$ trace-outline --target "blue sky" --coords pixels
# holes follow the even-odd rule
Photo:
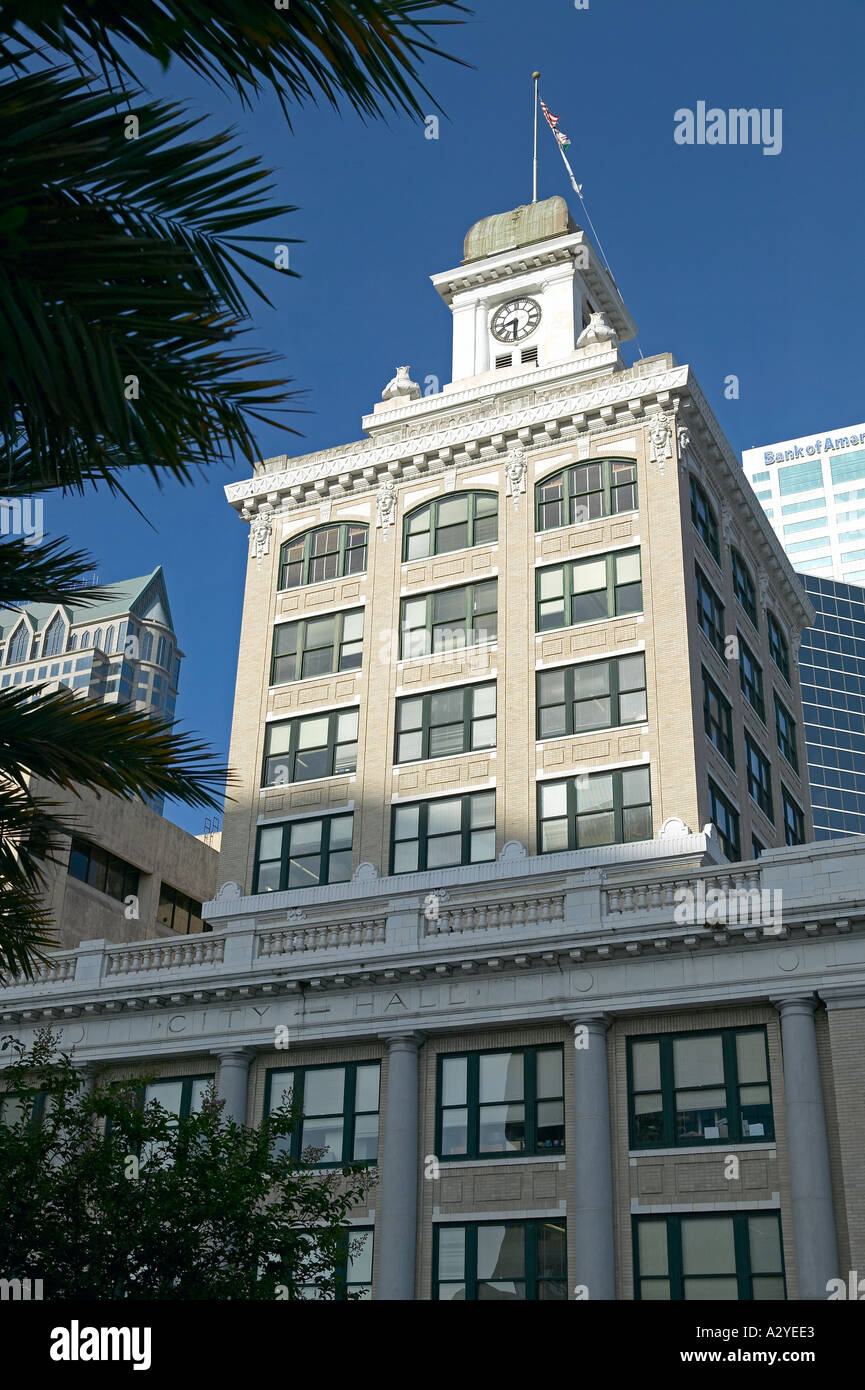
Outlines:
[[[403,116],[374,124],[314,107],[298,113],[289,132],[273,99],[245,111],[177,66],[150,84],[158,94],[184,100],[221,127],[234,124],[245,148],[275,171],[276,201],[299,205],[275,236],[302,239],[290,252],[298,280],[272,273],[267,288],[274,309],[254,305],[253,340],[281,352],[309,411],[290,421],[303,437],[261,429],[260,456],[304,453],[360,438],[360,422],[400,363],[411,363],[413,379],[450,379],[450,315],[427,278],[460,262],[464,233],[476,219],[531,200],[531,69],[541,69],[541,93],[572,141],[569,157],[647,356],[664,350],[692,366],[735,451],[863,419],[863,366],[860,319],[865,290],[862,256],[865,9],[861,0],[723,0],[591,0],[584,11],[567,0],[478,0],[466,25],[443,32],[443,46],[474,65],[474,70],[430,60],[424,78],[446,112],[436,141]],[[103,583],[164,568],[184,661],[177,715],[227,757],[248,533],[223,496],[223,486],[249,471],[216,466],[191,487],[168,485],[160,492],[144,477],[127,484],[150,526],[123,501],[102,494],[45,500],[45,527],[92,551]],[[703,102],[709,107],[781,108],[783,144],[777,157],[753,147],[678,145],[673,140],[674,112]],[[578,223],[581,214],[548,129],[540,129],[540,196],[567,195]],[[177,807],[168,814],[196,834],[203,828],[203,813]],[[724,381],[732,373],[739,377],[739,400],[724,399]]]

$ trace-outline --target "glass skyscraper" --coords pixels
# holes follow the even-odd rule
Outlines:
[[[820,433],[743,451],[743,470],[795,569],[853,583],[865,583],[865,424]]]
[[[823,839],[843,834],[865,834],[865,588],[814,575],[802,574],[802,581],[818,615],[815,626],[803,633],[799,659],[807,753],[816,839]]]

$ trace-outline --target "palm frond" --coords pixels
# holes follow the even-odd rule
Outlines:
[[[59,604],[73,602],[78,606],[112,601],[118,595],[107,586],[79,587],[82,578],[94,571],[94,560],[85,551],[64,549],[64,537],[37,545],[29,545],[25,537],[14,537],[0,542],[0,606],[15,603],[40,603]]]
[[[58,487],[82,491],[86,483],[103,482],[118,490],[117,471],[139,464],[160,481],[166,473],[188,482],[192,469],[238,453],[254,461],[253,420],[286,426],[273,415],[291,400],[287,379],[257,375],[277,354],[241,348],[237,343],[248,327],[245,289],[264,297],[264,276],[276,268],[257,248],[251,228],[293,209],[269,204],[269,173],[254,160],[239,158],[230,131],[204,136],[174,103],[135,101],[140,138],[125,139],[123,98],[90,90],[84,78],[39,72],[13,78],[0,86],[0,320],[4,325],[4,373],[0,381],[0,489],[30,492]]]
[[[45,951],[58,948],[59,943],[53,931],[51,915],[43,905],[40,892],[5,881],[0,886],[0,979],[20,977],[29,980],[34,978],[37,965],[46,963],[50,958]]]
[[[379,116],[386,108],[421,116],[420,96],[432,100],[417,71],[426,54],[460,62],[431,42],[436,28],[457,23],[470,12],[456,0],[290,0],[282,7],[270,2],[252,6],[245,0],[129,0],[120,5],[103,0],[9,0],[3,5],[0,32],[8,36],[0,51],[33,58],[41,43],[63,53],[91,75],[99,71],[120,83],[131,76],[130,47],[155,59],[166,69],[173,58],[224,90],[233,90],[245,103],[268,88],[275,93],[288,120],[288,104],[302,105],[322,99],[337,109],[342,99],[362,117]]]
[[[74,794],[80,788],[117,795],[122,798],[167,796],[189,805],[219,811],[223,803],[217,794],[232,778],[207,745],[180,731],[177,724],[122,705],[106,705],[61,691],[41,695],[39,686],[0,691],[0,775],[15,785],[25,786],[28,773]]]

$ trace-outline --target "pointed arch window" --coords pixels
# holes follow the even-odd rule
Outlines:
[[[281,590],[313,584],[367,571],[368,529],[366,524],[345,522],[317,528],[285,542],[281,549],[279,586]]]
[[[77,650],[79,641],[79,634],[73,632],[70,642],[70,650],[73,651]]]
[[[21,623],[15,632],[10,642],[7,660],[8,665],[16,664],[25,661],[29,658],[31,643],[31,635],[26,623]]]
[[[44,635],[42,653],[43,658],[55,655],[65,650],[66,634],[66,624],[60,614],[56,614],[48,626]]]
[[[105,640],[104,650],[107,655],[111,655],[114,649],[115,631],[113,626],[108,629]]]

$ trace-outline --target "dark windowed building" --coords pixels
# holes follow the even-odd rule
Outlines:
[[[803,632],[799,658],[806,746],[811,788],[815,839],[825,839],[844,834],[865,834],[865,587],[803,573],[801,579],[818,617],[814,627]]]

